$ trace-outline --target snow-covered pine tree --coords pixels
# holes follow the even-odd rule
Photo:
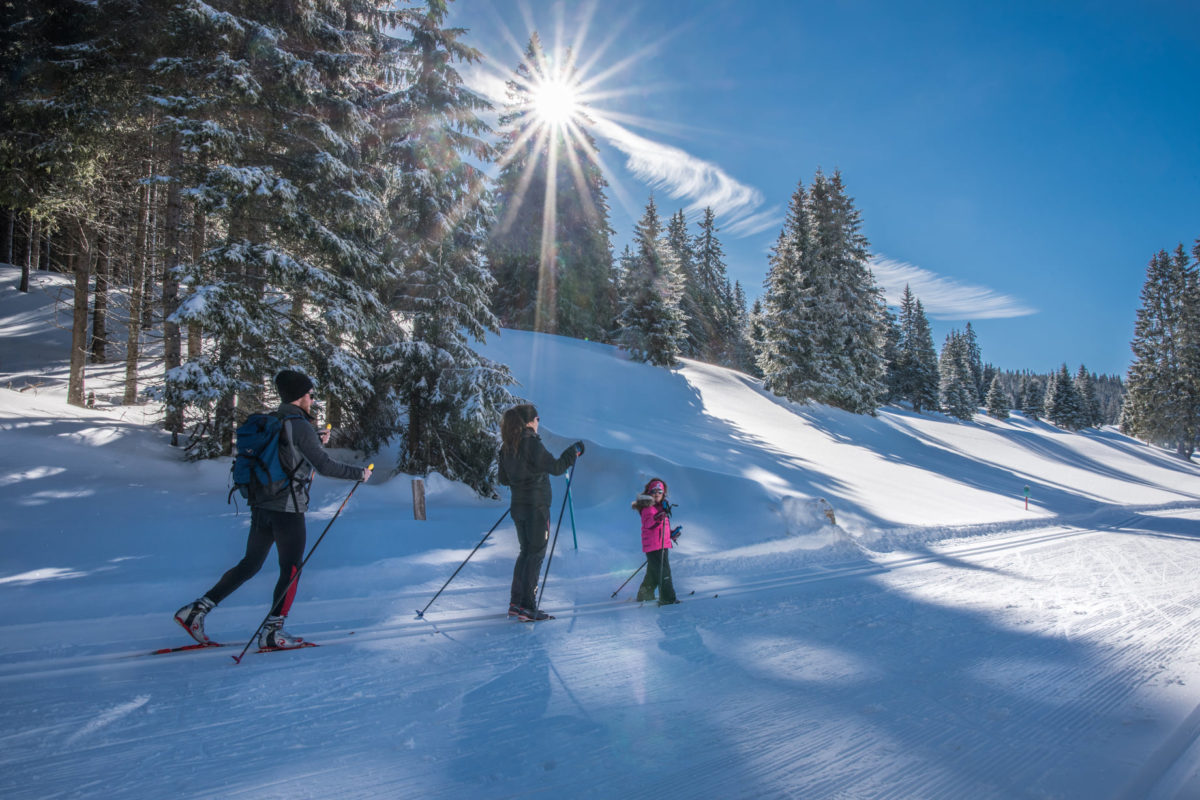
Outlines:
[[[765,313],[762,299],[758,298],[754,302],[748,315],[747,336],[752,363],[744,370],[750,374],[760,378],[764,377],[761,365],[763,361],[763,355],[765,351],[766,334]]]
[[[962,333],[956,330],[948,334],[942,349],[939,364],[939,403],[942,411],[960,420],[969,421],[973,418],[977,405],[974,390],[974,379],[971,373],[968,342]]]
[[[487,104],[465,87],[454,65],[478,60],[478,52],[461,42],[462,29],[442,27],[447,12],[443,2],[430,2],[426,10],[404,12],[400,26],[408,35],[403,86],[391,100],[394,137],[386,148],[393,192],[389,195],[385,259],[402,270],[401,292],[395,299],[408,339],[378,349],[391,359],[383,364],[390,388],[406,413],[398,468],[417,475],[434,471],[491,494],[500,415],[514,400],[507,388],[513,381],[507,367],[483,358],[471,348],[471,340],[483,341],[488,331],[498,332],[498,324],[488,305],[495,282],[484,264],[483,249],[493,221],[485,174],[466,159],[486,160],[492,153],[482,137],[489,130],[479,115]]]
[[[868,265],[868,241],[861,231],[861,216],[846,192],[839,171],[828,178],[818,169],[809,194],[811,209],[809,218],[813,226],[811,265],[815,275],[813,300],[821,362],[825,368],[803,391],[809,398],[853,412],[873,414],[886,394],[884,357],[885,323],[885,303]]]
[[[897,358],[892,367],[893,385],[898,398],[909,401],[918,414],[925,408],[938,408],[938,390],[939,386],[938,357],[933,343],[931,329],[920,302],[906,285],[901,301],[898,324]]]
[[[1044,403],[1045,390],[1041,379],[1034,375],[1028,375],[1023,388],[1020,403],[1020,409],[1027,418],[1036,421],[1040,419]]]
[[[810,399],[805,389],[825,371],[818,345],[817,321],[815,312],[816,298],[822,294],[815,285],[816,274],[811,262],[813,249],[807,190],[801,181],[791,197],[783,226],[769,257],[769,265],[759,312],[755,314],[756,343],[758,351],[757,362],[767,390],[792,401],[802,402]]]
[[[546,83],[571,83],[576,79],[572,54],[566,52],[560,65],[544,48],[536,32],[530,39],[523,59],[508,82],[508,103],[500,119],[501,146],[500,171],[495,190],[495,222],[487,248],[487,259],[497,283],[493,307],[503,326],[558,333],[579,338],[605,339],[614,326],[616,302],[605,179],[598,165],[595,141],[584,127],[573,122],[558,124],[540,118],[533,98]]]
[[[1082,428],[1099,427],[1103,422],[1095,389],[1095,378],[1087,370],[1085,365],[1081,364],[1073,380],[1075,391],[1079,399],[1081,416],[1080,417],[1080,424]]]
[[[97,4],[57,0],[37,3],[5,3],[0,10],[0,166],[0,206],[15,212],[26,222],[26,244],[19,289],[26,292],[41,239],[50,231],[62,231],[64,257],[74,276],[71,350],[67,402],[82,406],[85,402],[84,371],[89,345],[88,321],[90,280],[102,243],[110,238],[115,164],[121,161],[126,131],[121,100],[131,87],[126,75],[111,65],[120,58],[121,44],[109,34],[108,21]],[[117,25],[123,20],[114,9]]]
[[[912,354],[914,369],[913,377],[914,381],[910,398],[915,410],[919,413],[924,408],[938,408],[939,370],[938,356],[933,340],[931,327],[923,309],[921,301],[917,299],[908,346]]]
[[[1007,393],[1004,389],[999,375],[994,375],[991,381],[986,400],[987,414],[995,419],[1002,420],[1009,418],[1009,405]]]
[[[899,348],[901,333],[899,318],[896,312],[889,307],[885,311],[886,328],[883,353],[885,364],[885,383],[887,391],[883,399],[885,403],[894,403],[901,399],[897,369],[899,358]]]
[[[980,347],[977,335],[971,323],[967,322],[963,335],[966,342],[968,363],[974,383],[976,402],[977,406],[982,400],[990,385],[990,377],[986,383]]]
[[[1190,460],[1200,436],[1200,292],[1196,271],[1200,263],[1200,239],[1192,251],[1196,264],[1189,264],[1182,244],[1178,246],[1173,257],[1163,249],[1149,261],[1131,347],[1135,356],[1128,373],[1127,392],[1121,415],[1121,431],[1145,440],[1174,447],[1179,456]]]
[[[752,317],[747,308],[746,295],[739,281],[735,281],[732,290],[732,305],[730,309],[731,324],[729,333],[726,337],[727,356],[725,362],[729,367],[757,376],[757,366],[751,329]]]
[[[673,255],[682,281],[682,288],[679,305],[685,320],[684,337],[680,345],[680,354],[690,358],[703,359],[714,336],[713,321],[707,314],[707,309],[697,271],[696,259],[684,211],[680,209],[669,218],[666,228],[665,240]]]
[[[739,299],[728,278],[723,248],[717,235],[716,212],[710,207],[706,207],[698,224],[699,230],[692,244],[695,260],[695,272],[699,287],[700,313],[709,320],[712,336],[705,351],[699,356],[708,362],[738,366],[738,356],[734,353],[744,347],[740,341],[744,334],[744,318],[746,311],[744,295]]]
[[[1060,427],[1070,430],[1078,430],[1083,427],[1083,410],[1073,382],[1065,362],[1059,370],[1051,375],[1043,404],[1043,413],[1047,420]]]
[[[200,356],[168,372],[164,393],[168,402],[189,405],[216,416],[215,431],[200,454],[227,450],[235,418],[264,405],[264,387],[278,368],[295,367],[311,372],[331,404],[363,409],[370,395],[372,368],[363,355],[362,339],[388,326],[389,312],[379,299],[394,274],[377,257],[383,221],[378,170],[365,157],[367,139],[375,134],[373,109],[400,54],[394,40],[383,32],[399,20],[385,0],[331,6],[311,0],[287,7],[249,5],[237,14],[200,3],[183,2],[173,10],[162,57],[155,60],[151,99],[163,112],[164,138],[171,143],[166,179],[176,199],[168,202],[168,217],[185,218],[178,205],[194,202],[209,217],[212,245],[196,260],[177,247],[177,271],[184,294],[173,322],[199,325],[207,334]]]
[[[624,276],[619,342],[635,359],[661,366],[676,365],[685,333],[685,323],[680,306],[683,281],[672,251],[662,237],[662,228],[652,196],[635,228],[635,251]]]

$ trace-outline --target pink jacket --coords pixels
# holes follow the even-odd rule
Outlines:
[[[671,529],[669,516],[659,507],[655,505],[648,505],[640,508],[642,542],[643,552],[646,553],[672,547],[673,543],[670,534]]]

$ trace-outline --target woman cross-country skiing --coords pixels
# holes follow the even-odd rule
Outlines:
[[[514,568],[508,615],[525,621],[549,619],[549,615],[536,608],[537,584],[549,537],[550,510],[552,495],[549,475],[562,475],[584,451],[583,443],[578,441],[563,451],[557,459],[545,448],[538,433],[539,419],[537,409],[528,403],[509,408],[503,415],[501,426],[502,443],[498,459],[498,479],[500,484],[511,487],[511,515],[516,527],[520,549]]]

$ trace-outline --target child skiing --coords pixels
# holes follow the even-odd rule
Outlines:
[[[659,605],[667,605],[679,602],[676,597],[670,570],[668,552],[679,533],[679,529],[671,530],[670,523],[671,506],[667,499],[667,485],[661,479],[653,478],[646,485],[642,494],[633,502],[632,508],[640,514],[642,547],[647,559],[645,577],[638,590],[637,599],[642,602],[653,600],[657,588]]]

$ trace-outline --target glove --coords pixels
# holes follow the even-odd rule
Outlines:
[[[585,447],[583,441],[576,441],[572,446],[575,452],[577,457],[584,455]]]
[[[663,511],[666,515],[670,515],[673,511],[673,507],[671,503],[664,497],[662,501],[662,507]]]
[[[672,541],[676,541],[681,534],[682,526],[677,526],[670,534]]]

